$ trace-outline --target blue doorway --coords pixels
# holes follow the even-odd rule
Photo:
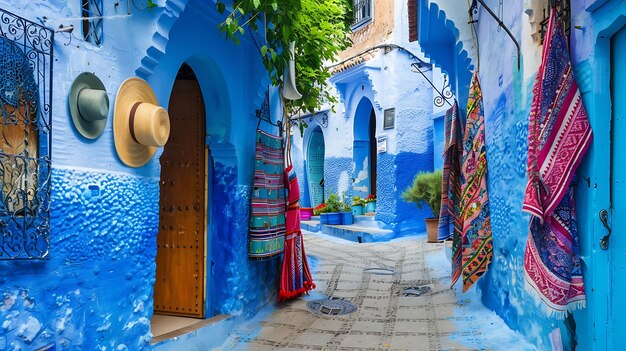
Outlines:
[[[363,98],[357,106],[354,119],[354,135],[353,158],[354,166],[353,195],[357,195],[364,198],[371,194],[376,195],[377,161],[376,121],[376,115],[372,104],[369,99]]]
[[[311,203],[311,207],[315,207],[323,202],[324,202],[324,185],[323,181],[324,177],[324,168],[325,148],[324,137],[319,125],[311,134],[308,145],[307,152],[307,178]]]

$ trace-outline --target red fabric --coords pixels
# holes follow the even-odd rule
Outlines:
[[[278,296],[278,301],[283,301],[301,296],[305,293],[315,288],[306,257],[301,229],[300,228],[300,209],[299,202],[300,192],[297,178],[291,165],[284,170],[288,193],[288,205],[286,215],[286,231],[283,260],[280,281],[280,288]]]

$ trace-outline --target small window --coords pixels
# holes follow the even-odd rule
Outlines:
[[[353,5],[353,11],[354,21],[352,27],[354,30],[366,23],[370,21],[372,17],[372,0],[354,0]]]
[[[102,18],[103,14],[103,0],[81,0],[82,8],[82,15],[83,19],[82,24],[83,39],[95,45],[99,46],[102,44],[103,28],[103,22]]]
[[[408,21],[409,29],[408,27],[409,38],[409,42],[413,42],[418,40],[418,0],[408,0]]]

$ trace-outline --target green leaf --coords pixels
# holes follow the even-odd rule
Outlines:
[[[253,0],[253,2],[254,8],[258,8],[260,5],[260,0]]]
[[[268,48],[266,45],[263,45],[261,48],[261,55],[264,56],[266,55]]]
[[[220,14],[223,14],[225,12],[225,8],[226,8],[225,4],[219,1],[217,3],[217,9]]]

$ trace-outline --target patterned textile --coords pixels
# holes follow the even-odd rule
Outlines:
[[[460,206],[461,190],[461,165],[463,149],[463,122],[459,116],[458,105],[455,100],[453,107],[446,112],[444,132],[445,132],[444,149],[444,164],[442,192],[442,202],[439,227],[439,240],[445,240],[452,237],[453,241],[452,270],[452,286],[457,281],[461,274],[461,248],[462,226],[460,214],[461,210]]]
[[[487,164],[485,144],[484,116],[482,94],[479,83],[478,73],[474,73],[470,86],[467,113],[461,171],[462,175],[461,184],[460,215],[463,229],[461,243],[463,291],[467,291],[485,272],[492,256],[492,236],[487,188]]]
[[[315,288],[308,264],[305,252],[302,234],[300,228],[300,208],[299,204],[300,192],[298,181],[292,166],[290,165],[284,170],[284,175],[287,182],[288,198],[288,205],[286,217],[286,225],[285,252],[283,258],[278,300],[282,301],[298,297],[307,292]]]
[[[542,59],[533,90],[534,95],[530,114],[527,170],[528,180],[522,209],[532,215],[529,228],[529,234],[524,263],[527,290],[544,302],[549,315],[564,318],[568,310],[584,307],[585,299],[582,275],[580,264],[578,241],[571,183],[576,170],[592,139],[592,133],[573,73],[565,35],[552,9],[547,30]]]
[[[254,188],[252,196],[252,211],[250,219],[249,242],[249,257],[253,259],[263,259],[275,256],[283,252],[285,231],[285,210],[286,206],[284,177],[282,172],[284,167],[283,158],[283,139],[269,134],[257,129],[256,138],[256,155],[255,159]]]
[[[453,236],[454,228],[454,219],[459,217],[455,215],[455,204],[458,208],[458,200],[460,196],[460,166],[462,150],[462,141],[460,119],[458,113],[458,106],[455,100],[453,107],[446,111],[444,123],[444,136],[445,134],[443,157],[443,168],[442,191],[441,208],[439,218],[439,229],[438,240],[446,240]]]

